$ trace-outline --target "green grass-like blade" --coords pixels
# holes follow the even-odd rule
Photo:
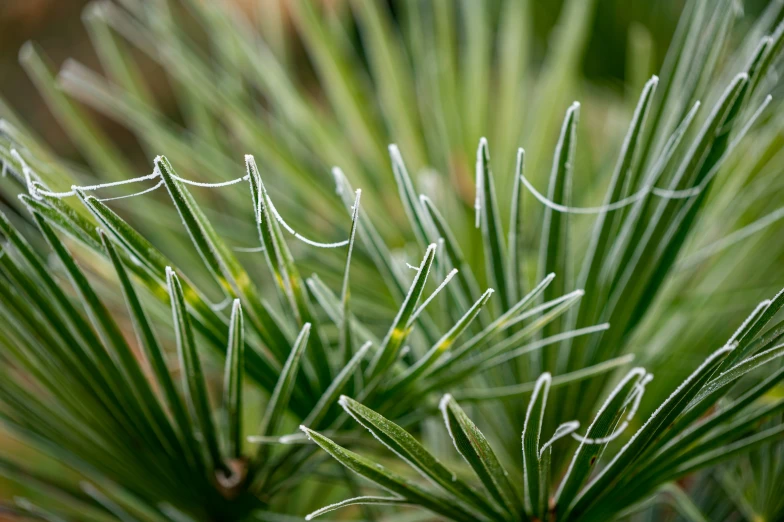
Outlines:
[[[259,430],[259,436],[265,436],[272,434],[277,428],[288,406],[295,383],[301,360],[309,339],[311,328],[307,322],[302,328],[292,347],[288,358],[281,373],[277,384],[267,405]]]
[[[627,407],[630,395],[640,381],[645,375],[645,371],[639,367],[631,370],[613,390],[596,415],[585,435],[586,439],[601,439],[607,437],[617,425],[623,410]],[[597,461],[607,444],[587,444],[583,441],[575,452],[568,469],[555,495],[555,505],[562,505],[570,503],[579,489],[588,478],[596,466]]]
[[[424,290],[425,284],[435,257],[436,245],[432,243],[427,249],[408,293],[382,343],[381,347],[372,361],[367,372],[367,376],[372,379],[388,369],[395,360],[401,347],[412,327],[408,323]]]
[[[101,234],[106,252],[114,268],[120,282],[125,300],[136,336],[164,396],[180,436],[189,452],[189,457],[194,464],[200,460],[199,451],[196,444],[184,405],[177,391],[165,360],[161,346],[158,342],[151,325],[127,272],[114,246],[106,235]]]
[[[432,235],[427,228],[428,223],[423,214],[422,204],[417,196],[415,188],[404,162],[400,152],[396,145],[389,145],[389,151],[394,177],[403,206],[409,221],[416,237],[420,244],[423,248],[427,246]]]
[[[242,424],[243,408],[243,387],[245,360],[244,355],[245,346],[243,317],[241,304],[238,299],[233,302],[230,321],[229,338],[224,375],[223,406],[226,418],[226,428],[225,439],[227,443],[228,457],[232,459],[240,459],[242,452],[242,438],[243,428]]]
[[[476,216],[480,219],[485,257],[485,267],[489,284],[498,292],[501,306],[503,310],[507,310],[511,305],[507,285],[507,267],[506,250],[497,202],[492,171],[490,165],[489,152],[486,139],[482,138],[479,143],[476,160],[477,199],[476,203],[481,216]]]
[[[169,268],[166,275],[171,298],[172,315],[175,328],[175,333],[179,362],[182,372],[182,386],[186,403],[190,417],[194,437],[201,442],[203,456],[207,461],[208,470],[225,469],[220,453],[217,435],[212,417],[212,413],[207,392],[207,387],[196,346],[189,315],[186,308],[183,292],[179,279],[173,270]]]
[[[247,273],[230,250],[219,236],[197,205],[193,197],[176,178],[174,169],[165,157],[159,157],[154,160],[156,166],[187,231],[207,268],[229,297],[240,297],[245,305],[251,322],[271,351],[277,355],[284,353],[284,347],[287,343],[282,329],[261,298]]]
[[[457,450],[475,472],[490,495],[508,514],[512,518],[526,520],[519,494],[512,485],[505,471],[485,437],[465,413],[451,395],[444,395],[439,407],[441,411],[448,431]]]
[[[421,358],[417,362],[389,384],[385,393],[392,398],[413,384],[433,366],[445,352],[451,348],[459,337],[477,316],[493,294],[493,289],[488,289],[480,298],[442,338],[428,350],[426,354]]]
[[[350,270],[351,260],[355,244],[361,194],[361,190],[357,190],[354,204],[352,210],[352,222],[351,227],[341,290],[342,321],[339,325],[340,330],[339,349],[343,357],[344,363],[348,363],[354,352],[352,340],[351,314],[349,309],[350,293]]]
[[[338,445],[328,438],[314,431],[302,426],[302,431],[314,442],[331,455],[346,468],[375,483],[387,490],[400,496],[409,502],[417,504],[449,519],[468,522],[475,520],[471,515],[460,510],[450,504],[449,500],[428,492],[419,486],[394,473],[383,466]]]
[[[519,147],[515,165],[507,243],[508,249],[508,256],[506,265],[507,271],[506,279],[510,302],[517,302],[520,296],[524,294],[525,285],[525,275],[523,269],[521,255],[524,249],[523,236],[523,222],[524,216],[522,200],[523,194],[521,187],[525,164],[525,150]]]
[[[462,295],[458,297],[468,303],[479,295],[479,287],[472,269],[467,262],[456,238],[445,219],[428,197],[421,195],[420,199],[427,217],[432,225],[432,229],[437,233],[438,237],[431,238],[434,240],[443,239],[444,250],[451,266],[458,269],[456,277]]]
[[[539,519],[543,519],[543,511],[547,510],[546,501],[543,505],[541,486],[542,482],[542,473],[539,449],[542,429],[549,390],[552,379],[550,373],[544,373],[538,378],[528,406],[522,433],[524,484],[524,498],[526,511],[528,515]]]
[[[619,212],[602,212],[596,217],[590,242],[585,255],[583,267],[578,280],[578,287],[583,288],[592,298],[581,306],[577,320],[577,326],[594,322],[597,316],[600,301],[598,290],[602,269],[612,244],[613,233],[617,231],[619,224]],[[658,78],[654,77],[646,83],[637,105],[628,131],[625,137],[616,167],[610,179],[604,203],[609,204],[620,200],[626,191],[629,191],[627,180],[637,168],[636,162],[639,156],[639,148],[644,125],[658,84]],[[584,353],[580,342],[575,348],[575,352],[570,355],[569,370],[584,363]]]
[[[571,279],[571,273],[568,249],[568,215],[555,211],[549,207],[545,209],[541,238],[539,268],[540,278],[549,273],[555,273],[559,276],[554,284],[547,287],[543,294],[546,301],[568,292]],[[576,135],[576,129],[579,113],[579,104],[575,103],[567,110],[555,152],[547,196],[549,200],[562,205],[569,205],[571,195],[572,171],[574,163],[574,154]],[[553,370],[555,355],[545,352],[540,365],[543,370]],[[557,331],[560,323],[553,323],[543,332],[546,337]]]
[[[332,367],[321,334],[319,324],[312,312],[304,281],[300,275],[290,251],[283,238],[278,221],[273,216],[273,205],[264,185],[254,158],[248,154],[245,159],[258,231],[270,269],[282,292],[287,297],[291,309],[300,327],[309,324],[313,334],[311,342],[312,364],[314,372],[318,380],[318,389],[325,389],[332,379]]]
[[[490,504],[472,488],[458,478],[427,450],[410,434],[398,425],[374,411],[346,396],[341,396],[340,401],[342,408],[383,444],[419,472],[430,479],[459,501],[490,518],[501,516],[497,509]]]

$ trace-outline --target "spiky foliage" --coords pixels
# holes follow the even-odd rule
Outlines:
[[[584,435],[578,435],[579,421],[562,422],[550,435],[542,436],[550,389],[563,383],[544,372],[532,386],[522,432],[522,464],[511,475],[501,463],[486,438],[451,395],[445,395],[439,406],[454,446],[482,484],[482,495],[458,478],[404,429],[367,407],[345,396],[340,401],[345,411],[394,453],[440,489],[428,490],[304,426],[302,431],[343,465],[392,493],[395,497],[359,497],[334,504],[311,514],[310,518],[353,504],[414,504],[452,520],[608,520],[627,514],[669,482],[780,438],[784,433],[784,426],[778,423],[763,430],[755,429],[761,422],[780,415],[784,400],[749,407],[784,378],[781,369],[723,407],[702,418],[748,372],[782,355],[781,328],[778,324],[762,335],[763,328],[784,303],[780,295],[762,311],[756,310],[725,345],[709,356],[692,374],[688,376],[611,458],[605,455],[608,446],[622,435],[634,416],[651,375],[638,366],[624,375],[596,412]],[[563,438],[571,436],[579,442],[564,473],[552,468],[553,452],[561,450]],[[610,461],[596,474],[600,457]]]
[[[411,2],[400,6],[400,27],[378,2],[351,1],[352,12],[321,12],[308,0],[292,2],[291,15],[322,87],[323,101],[287,69],[287,47],[268,26],[259,37],[239,15],[212,2],[183,2],[207,38],[206,57],[177,3],[128,1],[94,5],[85,17],[109,81],[69,62],[55,81],[44,57],[31,45],[22,50],[23,62],[90,165],[90,176],[56,159],[5,107],[0,155],[6,173],[27,192],[3,216],[2,299],[4,358],[1,407],[8,430],[58,463],[46,473],[5,458],[1,471],[30,489],[18,507],[46,518],[172,520],[274,518],[268,510],[303,513],[314,475],[358,490],[350,475],[333,476],[316,446],[291,433],[299,422],[345,446],[365,443],[335,403],[340,394],[350,413],[443,489],[437,493],[390,475],[318,435],[320,444],[400,497],[367,502],[415,503],[451,518],[549,516],[552,497],[556,517],[603,519],[640,506],[661,486],[681,506],[694,507],[684,492],[666,482],[717,461],[696,442],[733,455],[782,434],[778,423],[757,438],[747,438],[749,423],[776,415],[755,402],[778,382],[779,328],[761,331],[782,303],[765,301],[728,343],[721,324],[738,314],[717,294],[726,278],[747,279],[745,304],[771,288],[781,286],[775,267],[782,253],[774,230],[780,145],[777,102],[770,101],[784,30],[774,29],[782,3],[773,3],[737,47],[727,45],[737,13],[731,1],[689,3],[661,75],[644,84],[614,168],[585,153],[577,103],[566,109],[594,2],[573,0],[564,8],[562,32],[535,88],[526,85],[525,2]],[[453,401],[442,401],[451,433],[486,489],[455,479],[403,430],[434,437],[427,420],[446,390],[462,401],[480,401],[492,446]],[[138,172],[95,126],[74,97],[133,129],[149,155],[166,152],[129,192],[118,192]],[[172,125],[157,110],[127,42],[155,60],[173,84],[189,133]],[[584,488],[607,439],[634,434],[635,438]],[[578,421],[589,427],[575,453],[564,450],[565,439],[543,448],[543,434],[575,435]],[[629,351],[641,354],[658,380],[635,368],[617,385],[613,370],[630,362]],[[761,389],[729,389],[738,379],[767,372]],[[733,405],[700,423],[696,420],[728,391]],[[704,292],[723,316],[703,317],[695,292]],[[503,468],[519,469],[525,485],[519,493],[504,477]],[[204,356],[208,349],[226,359],[222,379]],[[581,461],[560,490],[552,488],[569,468],[572,453]],[[727,343],[680,386],[676,387],[714,347]],[[169,346],[177,351],[179,380],[170,375]],[[524,458],[520,467],[501,463],[519,452],[522,431]],[[248,151],[259,152],[262,169],[248,156],[244,173],[237,162]],[[346,35],[356,27],[362,38],[361,54]],[[295,230],[330,236],[326,243],[306,238]],[[605,189],[604,206],[575,207],[592,201]],[[500,168],[492,171],[486,129]],[[194,197],[187,185],[216,188]],[[526,191],[538,196],[536,205],[522,205]],[[571,214],[596,214],[594,221],[577,221]],[[474,181],[471,150],[478,140]],[[745,239],[757,231],[757,250]],[[623,427],[652,419],[638,430]],[[422,261],[406,270],[405,259]]]

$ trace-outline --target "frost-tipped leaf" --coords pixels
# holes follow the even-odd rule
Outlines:
[[[277,355],[284,353],[285,337],[274,316],[270,313],[245,270],[204,215],[193,197],[177,178],[173,168],[165,157],[157,157],[154,168],[158,169],[173,202],[195,247],[211,274],[220,285],[227,296],[242,298],[249,316],[249,320],[258,331],[269,348]]]
[[[538,379],[528,406],[522,434],[525,507],[529,515],[541,519],[547,507],[542,495],[541,487],[543,471],[540,460],[540,441],[547,400],[552,379],[550,373],[544,373]]]
[[[301,359],[307,345],[311,329],[310,324],[306,323],[302,328],[291,349],[290,353],[282,370],[277,384],[267,405],[259,430],[259,436],[265,436],[272,434],[277,428],[281,418],[287,409],[299,368]]]
[[[242,307],[238,299],[233,302],[230,320],[229,340],[224,375],[224,382],[223,405],[226,417],[226,439],[228,446],[228,453],[230,458],[236,459],[241,457],[242,441],[243,387],[244,369],[244,352],[245,346]]]
[[[572,459],[566,474],[562,481],[556,494],[556,505],[568,504],[591,473],[595,469],[595,465],[606,444],[595,442],[608,436],[616,426],[631,394],[645,375],[645,371],[640,368],[635,368],[629,372],[613,391],[597,413],[578,449]],[[595,441],[589,444],[588,440]],[[636,393],[642,393],[641,389]]]
[[[171,297],[171,305],[179,362],[181,368],[182,382],[186,405],[188,409],[195,438],[202,443],[204,456],[209,459],[209,469],[219,469],[223,468],[211,409],[207,392],[207,388],[195,342],[194,336],[183,296],[182,289],[179,279],[173,270],[169,268],[166,273]]]
[[[368,376],[372,378],[380,374],[388,368],[395,360],[403,343],[409,334],[411,327],[408,323],[415,311],[418,302],[424,290],[429,273],[435,257],[436,245],[431,243],[427,248],[424,258],[419,266],[409,291],[394,320],[367,372]]]
[[[499,516],[497,510],[472,488],[459,479],[436,458],[429,452],[410,434],[398,425],[367,407],[343,395],[340,400],[341,405],[352,417],[369,431],[381,442],[400,457],[405,460],[416,470],[462,502],[490,517]]]
[[[457,450],[477,475],[487,491],[494,500],[507,511],[508,516],[525,519],[519,493],[512,485],[505,470],[496,456],[485,437],[453,398],[449,395],[445,395],[439,405],[448,431]]]
[[[441,356],[451,348],[459,337],[477,316],[486,304],[493,293],[493,289],[488,289],[480,298],[441,339],[427,351],[425,355],[421,358],[404,373],[393,381],[388,387],[387,394],[392,395],[399,391],[403,390],[408,386],[415,382],[437,362]]]
[[[371,481],[411,503],[417,504],[449,519],[466,522],[476,520],[469,514],[460,510],[446,498],[428,492],[419,486],[394,473],[383,466],[340,446],[321,434],[305,427],[301,426],[302,431],[314,442],[331,455],[346,468]]]
[[[506,277],[507,277],[507,267],[506,250],[498,208],[492,171],[490,165],[489,152],[486,139],[482,138],[477,149],[476,166],[476,204],[482,232],[485,264],[488,281],[493,288],[497,289],[502,308],[506,310],[511,304],[508,293]]]
[[[568,227],[568,214],[555,211],[547,206],[544,212],[544,218],[541,238],[539,268],[540,277],[548,273],[558,273],[558,279],[544,291],[544,300],[547,301],[565,293],[571,280],[571,270],[568,249],[569,240]],[[568,206],[570,201],[577,125],[580,105],[576,102],[567,110],[555,152],[547,194],[549,200],[561,205]],[[543,370],[552,370],[556,357],[546,351],[540,365]],[[554,323],[544,330],[545,337],[557,331],[559,324]]]

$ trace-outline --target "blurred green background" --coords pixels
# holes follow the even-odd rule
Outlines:
[[[63,157],[78,160],[77,152],[49,112],[40,96],[18,62],[18,49],[27,40],[38,42],[57,68],[68,58],[73,58],[93,69],[101,70],[81,21],[82,11],[89,2],[82,0],[4,0],[0,7],[0,92],[17,112]],[[626,62],[631,37],[651,44],[655,71],[660,66],[684,4],[684,0],[599,0],[582,68],[586,79],[595,85],[623,95],[628,87],[627,79],[633,65]],[[534,20],[535,42],[534,57],[541,60],[545,54],[553,27],[561,10],[563,0],[531,1]],[[110,133],[125,152],[137,152],[136,158],[145,171],[149,158],[144,158],[132,135],[106,118],[94,113],[101,125]],[[168,84],[152,82],[161,107],[174,107],[174,100]],[[286,4],[286,0],[217,0],[236,4],[248,9],[271,2]],[[746,0],[743,4],[746,12],[751,15],[760,12],[768,2],[764,0]],[[346,8],[344,0],[319,0],[340,9]]]

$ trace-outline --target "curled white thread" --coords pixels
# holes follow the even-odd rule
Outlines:
[[[305,243],[315,247],[324,248],[337,248],[347,246],[349,242],[349,239],[341,241],[329,243],[317,242],[306,237],[295,231],[281,216],[268,196],[267,197],[267,201],[270,209],[273,215],[280,225],[296,238]]]
[[[12,148],[10,151],[12,157],[20,163],[28,191],[34,199],[40,199],[40,196],[36,196],[36,188],[34,184],[33,177],[40,179],[32,170],[16,149]]]
[[[248,175],[224,182],[212,183],[208,183],[189,180],[186,179],[173,174],[170,174],[173,178],[185,184],[199,187],[214,188],[229,186],[239,183],[239,182],[248,180]]]
[[[98,198],[99,201],[103,202],[117,200],[139,196],[148,193],[152,192],[164,185],[163,179],[154,186],[139,192],[134,193],[126,195],[119,196],[106,198]]]
[[[562,424],[556,429],[553,435],[540,449],[538,453],[538,458],[541,460],[546,450],[556,442],[562,438],[571,434],[580,427],[579,421],[573,420]]]
[[[407,262],[405,263],[408,268],[414,270],[418,272],[419,271],[419,267],[417,266],[415,266]]]
[[[78,191],[92,191],[151,180],[163,177],[157,164],[158,158],[156,158],[156,165],[152,173],[147,175],[129,179],[92,185],[72,185],[70,191],[56,192],[40,188],[36,185],[40,182],[40,177],[32,170],[22,156],[15,149],[11,149],[11,154],[21,166],[29,195],[35,199],[39,199],[43,196],[59,199],[75,196]],[[337,242],[327,243],[312,240],[295,231],[282,217],[275,207],[271,200],[267,197],[269,207],[276,220],[290,233],[297,239],[312,246],[320,248],[338,248],[348,245],[349,241],[345,240]],[[205,188],[219,188],[233,185],[249,179],[249,174],[244,176],[223,182],[211,183],[194,181],[172,174],[172,178],[184,184]],[[99,201],[109,201],[134,197],[149,193],[159,188],[165,182],[161,179],[155,186],[135,193],[107,198],[100,198]],[[234,249],[238,251],[259,251],[264,250],[257,247],[252,249]],[[7,168],[4,163],[3,168],[3,176]]]
[[[218,303],[211,303],[207,302],[209,308],[214,311],[218,312],[226,308],[233,300],[233,298],[227,296],[224,300]]]
[[[573,214],[598,214],[617,210],[633,204],[649,194],[655,195],[664,199],[683,199],[697,195],[701,190],[700,186],[680,191],[671,191],[654,187],[649,185],[645,186],[635,193],[616,202],[604,205],[592,207],[574,207],[562,205],[554,202],[550,200],[535,189],[522,173],[520,176],[522,182],[526,188],[536,199],[549,208],[557,212]]]
[[[650,185],[646,185],[633,194],[613,203],[591,207],[576,207],[561,205],[549,199],[538,191],[524,176],[520,174],[521,181],[529,192],[541,203],[552,210],[562,213],[577,214],[597,214],[614,211],[631,205],[650,194],[663,199],[687,199],[697,196],[704,191],[709,182],[714,178],[727,155],[730,151],[734,150],[737,145],[745,136],[772,100],[772,96],[768,95],[760,106],[741,129],[711,170],[699,184],[690,188],[678,190],[672,190],[660,188]],[[477,212],[476,220],[477,228],[479,221],[479,194],[480,170],[477,168],[477,197],[475,205]]]

